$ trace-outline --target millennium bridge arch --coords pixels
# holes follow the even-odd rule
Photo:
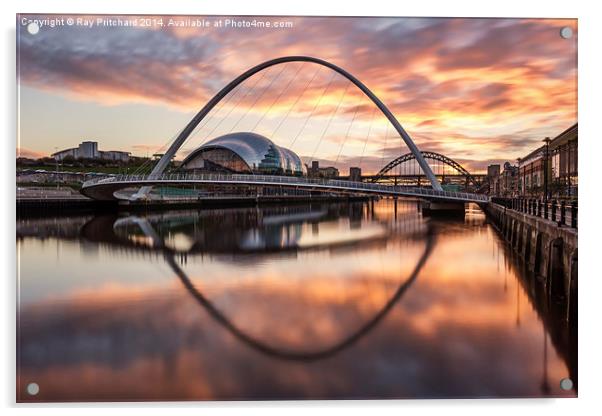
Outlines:
[[[481,184],[474,176],[459,163],[448,157],[442,154],[434,152],[425,151],[421,153],[423,158],[441,162],[450,167],[465,177],[467,181],[471,183],[475,186],[480,186]],[[411,151],[392,160],[386,165],[372,178],[372,182],[377,182],[396,167],[406,162],[417,159]]]
[[[276,65],[292,62],[309,62],[324,66],[338,73],[354,84],[374,103],[393,126],[408,147],[432,186],[434,190],[441,191],[442,187],[434,173],[409,135],[389,109],[366,85],[346,70],[326,60],[309,56],[285,56],[263,62],[249,69],[237,77],[224,87],[206,103],[204,107],[198,112],[179,134],[166,152],[157,163],[149,175],[149,179],[154,179],[161,176],[176,153],[200,123],[218,103],[240,84],[257,73]],[[144,186],[134,195],[134,199],[142,198],[150,192],[152,186]]]

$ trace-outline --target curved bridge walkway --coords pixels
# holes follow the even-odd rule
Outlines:
[[[443,201],[489,203],[489,197],[485,195],[432,189],[428,188],[406,187],[328,179],[314,179],[299,177],[260,175],[247,175],[235,174],[231,175],[217,174],[184,173],[180,174],[166,174],[156,177],[148,175],[118,175],[107,178],[97,178],[84,182],[80,193],[97,200],[111,200],[128,199],[115,196],[116,192],[126,188],[146,186],[221,185],[236,185],[282,187],[327,192],[333,192],[349,194],[367,194],[387,196],[416,197],[433,201]]]

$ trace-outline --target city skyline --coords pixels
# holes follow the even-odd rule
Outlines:
[[[158,28],[42,28],[36,36],[28,34],[25,26],[19,26],[18,68],[20,109],[18,156],[41,157],[88,139],[98,141],[103,148],[126,151],[139,156],[151,155],[170,140],[219,89],[249,67],[265,60],[284,55],[310,55],[329,60],[353,73],[382,99],[413,138],[420,149],[444,153],[472,171],[485,171],[487,164],[512,161],[539,146],[543,137],[554,137],[576,122],[576,36],[566,40],[559,36],[560,28],[568,25],[577,33],[576,20],[380,18],[319,18],[285,17],[277,19],[293,22],[293,28],[279,29]],[[329,81],[329,72],[298,63],[270,72],[278,82],[264,86],[251,105],[236,109],[230,116],[237,121],[221,131],[208,124],[205,131],[199,131],[177,156],[181,158],[204,140],[235,130],[250,130],[249,125],[285,147],[290,144],[306,163],[311,159],[335,161],[341,170],[362,162],[367,171],[378,169],[381,165],[407,151],[382,119],[373,120],[374,109],[358,91],[353,91],[341,80]],[[298,127],[310,111],[315,119],[328,120],[334,111],[335,121],[317,146],[315,138],[322,134],[319,122],[298,134]],[[278,120],[292,108],[291,125],[279,130]],[[352,100],[352,105],[337,109],[342,99]],[[293,106],[298,96],[304,97],[301,103]],[[345,133],[350,122],[353,128],[350,134]],[[210,15],[210,22],[222,18]],[[315,103],[319,111],[311,112]]]

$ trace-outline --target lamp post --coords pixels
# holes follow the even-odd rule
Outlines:
[[[521,167],[520,169],[521,158],[516,158],[517,164],[517,173],[516,184],[516,188],[517,189],[513,190],[513,195],[519,196],[523,194],[524,188],[524,184],[522,183],[521,174]]]
[[[548,199],[548,173],[549,151],[549,144],[551,141],[549,137],[547,137],[542,141],[545,143],[544,160],[543,170],[544,180],[544,203],[546,203],[547,205]]]
[[[58,158],[58,147],[55,147],[55,157],[56,175],[56,182],[57,190],[59,190],[59,177]]]

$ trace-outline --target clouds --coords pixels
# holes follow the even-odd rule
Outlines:
[[[552,74],[556,65],[560,66],[575,58],[572,42],[562,42],[559,35],[560,28],[573,22],[560,20],[555,22],[537,21],[526,21],[518,19],[485,19],[486,25],[475,41],[461,47],[442,47],[438,52],[437,68],[441,70],[472,69],[482,69],[487,68],[498,69],[514,69],[533,61],[538,58],[549,58],[553,64],[548,74]]]
[[[25,148],[19,147],[17,147],[16,152],[17,157],[29,158],[33,158],[35,159],[40,158],[45,156],[43,153]]]
[[[329,60],[348,70],[369,86],[394,113],[415,138],[430,150],[438,149],[451,157],[464,157],[471,152],[481,160],[502,157],[514,159],[520,154],[502,155],[486,140],[463,153],[458,146],[447,146],[453,137],[499,137],[521,143],[529,134],[514,134],[526,131],[537,135],[545,126],[547,136],[553,136],[576,121],[576,39],[564,40],[558,34],[560,27],[570,25],[576,32],[576,22],[569,20],[378,18],[296,18],[285,18],[293,23],[293,28],[274,30],[247,29],[243,30],[176,28],[153,29],[131,28],[46,28],[35,36],[27,34],[24,27],[19,27],[19,77],[22,84],[73,99],[113,105],[128,103],[148,103],[188,112],[197,110],[221,88],[240,73],[261,61],[284,55],[310,55]],[[252,105],[251,114],[269,110],[269,118],[278,118],[290,111],[293,118],[307,116],[321,99],[313,115],[327,119],[338,107],[337,116],[367,122],[373,115],[373,106],[356,90],[347,91],[343,104],[337,104],[346,88],[345,82],[337,78],[329,85],[330,72],[324,70],[310,83],[314,68],[292,63],[282,73],[282,80],[270,86],[259,83],[265,93],[258,97],[259,92],[239,104],[240,111]],[[342,132],[334,130],[324,139],[336,141]],[[258,79],[249,79],[242,87],[248,88]],[[24,137],[26,147],[37,148]],[[524,151],[524,146],[512,145],[517,151]],[[275,77],[280,69],[274,68],[270,75]],[[384,143],[382,135],[375,143]],[[209,17],[214,22],[221,17]]]
[[[213,86],[200,75],[205,72],[212,47],[208,39],[198,38],[181,39],[167,33],[149,30],[133,30],[129,28],[117,28],[109,30],[99,27],[90,29],[70,28],[42,31],[34,37],[23,33],[20,37],[19,54],[19,74],[21,81],[28,85],[84,99],[112,103],[150,101],[173,104],[182,100],[178,97],[196,97],[200,100],[212,92]]]

